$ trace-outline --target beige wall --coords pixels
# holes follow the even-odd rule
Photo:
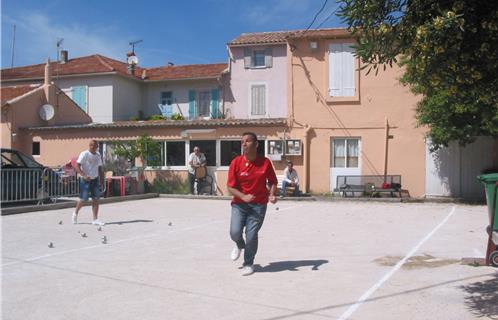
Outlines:
[[[402,73],[398,67],[379,72],[376,77],[372,71],[367,77],[366,70],[356,72],[356,80],[357,92],[356,97],[337,99],[328,96],[328,47],[331,42],[352,42],[343,40],[319,40],[319,50],[311,53],[307,39],[294,42],[296,48],[293,52],[289,50],[289,79],[289,99],[291,130],[289,135],[301,135],[303,125],[311,125],[310,140],[309,188],[314,192],[325,192],[330,190],[331,139],[337,137],[357,137],[361,139],[362,152],[361,159],[362,174],[383,174],[385,158],[385,118],[389,119],[390,133],[394,138],[389,140],[388,165],[387,174],[402,174],[403,189],[408,189],[411,195],[418,197],[424,194],[425,151],[424,146],[424,130],[416,127],[415,110],[417,99],[408,89],[399,84],[398,80]],[[298,171],[305,169],[297,167]]]

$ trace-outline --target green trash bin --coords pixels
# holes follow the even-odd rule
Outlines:
[[[498,173],[493,173],[489,174],[485,174],[478,177],[479,180],[484,184],[486,196],[486,200],[489,214],[489,227],[488,232],[489,236],[486,257],[486,263],[493,266],[498,267]]]
[[[478,177],[479,180],[483,183],[485,187],[487,207],[488,207],[490,225],[493,231],[498,231],[498,205],[497,207],[498,199],[498,173],[492,173],[490,174],[485,174]]]

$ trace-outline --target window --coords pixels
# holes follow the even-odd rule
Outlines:
[[[301,155],[301,141],[299,140],[286,140],[285,149],[285,154],[288,155]]]
[[[334,43],[329,45],[329,96],[334,97],[353,97],[356,95],[355,64],[354,50],[351,43]]]
[[[166,165],[169,166],[186,166],[185,151],[185,142],[183,141],[169,141],[165,143],[166,147],[165,149]]]
[[[251,115],[265,115],[266,113],[266,85],[262,84],[258,84],[260,85],[252,85],[251,88]]]
[[[334,151],[333,162],[333,167],[340,168],[357,168],[359,164],[359,139],[334,139],[333,144]]]
[[[33,142],[32,145],[32,155],[35,156],[40,156],[40,142]]]
[[[229,166],[232,160],[236,157],[241,154],[241,141],[220,141],[220,165],[223,166]]]
[[[200,148],[200,152],[204,154],[206,158],[208,167],[209,166],[216,166],[216,141],[214,140],[191,140],[190,143],[190,153],[192,153],[195,146],[197,146]]]
[[[160,142],[162,143],[152,145],[153,149],[151,151],[150,148],[149,148],[146,160],[146,163],[148,167],[159,167],[164,165],[164,143]]]
[[[198,102],[199,100],[198,107],[198,116],[201,117],[209,117],[210,115],[210,108],[211,98],[210,91],[200,91],[198,94]]]
[[[248,69],[253,68],[259,69],[264,68],[271,68],[273,59],[272,48],[268,47],[269,48],[259,48],[255,49],[249,48],[244,48],[244,68]]]
[[[85,112],[87,112],[87,86],[76,86],[71,88],[71,97],[74,102]]]
[[[172,93],[171,91],[164,91],[166,92],[161,92],[161,104],[164,105],[172,105],[173,102]]]
[[[265,50],[254,50],[253,53],[252,57],[253,61],[253,67],[265,67]]]

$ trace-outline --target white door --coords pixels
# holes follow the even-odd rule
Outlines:
[[[361,142],[359,138],[331,138],[330,173],[330,190],[332,193],[337,186],[337,176],[346,175],[361,175],[361,163],[360,154]]]

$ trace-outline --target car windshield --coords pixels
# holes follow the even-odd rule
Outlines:
[[[43,167],[39,163],[21,153],[16,152],[14,151],[10,151],[2,150],[1,157],[1,164],[2,168],[14,167],[23,168],[38,168]]]

